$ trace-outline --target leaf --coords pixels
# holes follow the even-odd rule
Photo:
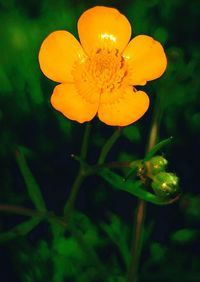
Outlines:
[[[152,242],[150,245],[151,261],[156,262],[160,262],[165,257],[167,249],[166,246],[165,246],[161,244],[156,242]]]
[[[187,228],[178,230],[173,234],[172,233],[171,239],[173,242],[181,244],[185,244],[191,242],[192,242],[197,238],[199,234],[197,230],[191,229],[185,229]]]
[[[121,254],[125,264],[126,264],[127,267],[130,259],[130,252],[128,244],[128,230],[127,225],[123,223],[117,215],[113,214],[111,214],[110,217],[110,222],[109,224],[105,223],[106,222],[101,223],[101,227],[108,236],[113,243],[116,244]]]
[[[141,181],[134,181],[128,180],[124,181],[122,177],[106,168],[104,168],[100,170],[99,169],[98,173],[101,177],[109,183],[115,188],[120,190],[125,191],[141,199],[154,204],[159,205],[165,205],[169,204],[173,202],[177,199],[177,197],[173,199],[169,200],[166,200],[159,197],[143,189],[143,185]]]
[[[30,232],[30,231],[40,223],[42,219],[40,218],[33,218],[21,223],[10,230],[2,233],[0,233],[0,243],[3,243],[9,240],[11,240],[19,236],[23,236]]]
[[[124,127],[122,133],[129,141],[134,142],[139,142],[141,138],[141,134],[138,126],[134,124],[132,124],[132,125]]]
[[[151,159],[156,153],[158,151],[163,147],[167,145],[172,142],[173,137],[172,136],[168,138],[164,140],[163,140],[155,145],[147,154],[144,159],[144,161],[147,161]]]
[[[27,164],[25,157],[21,150],[20,150],[18,146],[16,154],[16,160],[20,170],[25,182],[28,193],[33,203],[38,210],[43,211],[47,211],[46,208],[45,203],[43,199],[43,197],[41,193],[40,188],[35,179]]]

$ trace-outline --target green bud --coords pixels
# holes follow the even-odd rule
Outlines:
[[[151,185],[156,195],[157,195],[160,197],[168,197],[173,196],[177,194],[179,190],[179,179],[175,174],[167,172],[161,172],[154,176],[154,177]]]
[[[160,172],[161,172],[165,171],[166,167],[168,163],[168,162],[164,157],[160,156],[155,156],[153,157],[149,160],[147,165],[149,174],[151,175],[155,175],[159,173]]]

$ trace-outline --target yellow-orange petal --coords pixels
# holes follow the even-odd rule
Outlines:
[[[58,84],[54,89],[53,93],[51,97],[51,103],[54,108],[59,111],[65,116],[70,119],[78,122],[81,123],[88,121],[89,121],[96,115],[99,103],[99,101],[98,97],[96,97],[96,101],[92,103],[79,94],[76,89],[74,84]]]
[[[154,40],[152,37],[144,35],[139,35],[132,39],[128,45],[123,52],[123,56],[129,65],[131,73],[131,81],[132,85],[145,85],[147,81],[153,80],[161,76],[164,72],[166,68],[167,64],[167,59],[164,50],[162,46],[159,42]]]
[[[85,57],[85,53],[84,53],[83,49],[77,39],[70,33],[66,31],[60,30],[62,31],[56,31],[47,36],[43,42],[40,49],[39,54],[39,59],[40,67],[43,73],[49,78],[57,82],[66,82],[73,81],[72,71],[74,64],[78,61],[83,61]]]
[[[144,114],[147,110],[149,106],[149,99],[146,93],[142,91],[139,91],[133,92],[132,87],[128,87],[122,90],[116,90],[120,93],[114,96],[117,97],[118,95],[118,99],[115,100],[111,103],[101,103],[100,101],[100,105],[98,111],[98,116],[100,120],[108,125],[115,126],[125,126],[130,124],[136,121],[144,115]]]
[[[78,31],[80,40],[83,47],[86,53],[90,54],[101,48],[106,48],[111,49],[115,48],[121,51],[125,48],[129,41],[131,36],[131,26],[127,18],[116,9],[107,7],[97,6],[92,8],[85,11],[80,17],[78,21]]]

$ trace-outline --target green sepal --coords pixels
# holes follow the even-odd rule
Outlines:
[[[156,153],[158,151],[164,147],[165,146],[171,143],[173,138],[172,136],[168,138],[163,140],[155,145],[146,155],[144,159],[144,163],[145,162],[151,159]]]
[[[15,156],[16,154],[16,160],[22,175],[24,180],[27,191],[33,203],[37,209],[38,210],[43,211],[47,211],[45,203],[43,199],[42,192],[41,194],[40,188],[27,164],[25,157],[22,151],[21,151],[18,146]]]
[[[9,230],[2,233],[0,233],[0,243],[4,243],[5,242],[13,239],[19,236],[24,236],[28,233],[34,228],[41,222],[42,218],[36,217],[38,218],[33,218],[28,220],[24,222],[19,224],[13,228]]]
[[[100,169],[97,173],[105,180],[112,185],[113,188],[121,190],[129,193],[139,198],[140,199],[144,200],[153,204],[160,205],[165,205],[170,204],[176,200],[177,200],[178,196],[176,198],[168,200],[163,199],[143,189],[143,183],[139,180],[134,182],[128,179],[125,182],[122,177],[106,168],[102,168],[104,169]]]
[[[141,168],[142,170],[144,165],[142,160],[135,160],[137,161],[132,161],[130,164],[131,169],[129,170],[124,179],[125,181],[133,175],[135,174],[136,175],[140,172]]]

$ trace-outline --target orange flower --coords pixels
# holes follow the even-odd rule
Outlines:
[[[142,91],[137,91],[133,86],[146,84],[146,82],[160,77],[166,69],[167,61],[163,48],[160,43],[156,41],[151,37],[144,35],[137,36],[130,41],[131,33],[131,27],[129,22],[126,17],[113,8],[98,6],[85,11],[80,17],[78,21],[78,32],[81,44],[77,40],[71,33],[62,30],[51,33],[42,43],[39,53],[39,61],[42,72],[50,79],[60,83],[55,88],[51,97],[51,103],[55,109],[59,111],[68,118],[82,123],[91,120],[97,113],[100,120],[108,125],[117,126],[126,126],[136,121],[143,116],[149,106],[149,99],[146,93]]]

